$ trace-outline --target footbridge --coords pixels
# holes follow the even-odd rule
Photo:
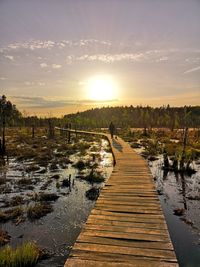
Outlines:
[[[134,267],[172,267],[179,266],[169,234],[168,230],[155,187],[152,175],[146,161],[139,155],[124,141],[121,138],[113,139],[107,134],[91,132],[70,130],[72,133],[100,135],[109,141],[112,151],[114,159],[114,166],[112,174],[101,191],[99,197],[70,253],[69,257],[65,263],[65,267]]]

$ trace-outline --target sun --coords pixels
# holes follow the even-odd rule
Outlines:
[[[92,77],[87,81],[86,86],[86,91],[87,89],[89,99],[99,101],[106,101],[116,99],[117,93],[117,86],[112,77],[107,75],[97,75]]]

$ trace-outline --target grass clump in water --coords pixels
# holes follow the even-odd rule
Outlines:
[[[37,201],[42,201],[46,202],[51,201],[56,201],[59,197],[57,194],[53,193],[38,193],[40,194],[36,194],[34,199]]]
[[[20,206],[19,208],[15,208],[4,211],[0,211],[0,222],[6,222],[6,221],[15,219],[23,215],[23,210]]]
[[[2,246],[9,242],[11,238],[9,234],[7,233],[8,232],[0,229],[0,246]]]
[[[91,183],[101,183],[105,181],[105,178],[101,175],[102,174],[98,172],[94,172],[92,169],[90,173],[90,174],[85,177],[86,180]]]
[[[33,205],[35,206],[30,206],[27,211],[27,215],[30,220],[33,220],[38,219],[44,216],[53,211],[53,209],[52,205],[44,203],[41,203],[37,204]]]
[[[20,246],[15,249],[13,249],[9,246],[7,246],[1,249],[0,252],[0,267],[32,267],[36,265],[40,256],[40,251],[36,244],[32,242],[27,242]]]
[[[87,191],[86,192],[85,194],[88,199],[93,201],[98,199],[100,191],[98,188],[94,187],[93,187]]]

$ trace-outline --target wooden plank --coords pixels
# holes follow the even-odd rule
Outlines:
[[[136,218],[141,220],[145,219],[152,220],[159,220],[164,222],[164,216],[161,214],[143,214],[130,212],[130,213],[125,212],[113,211],[107,211],[94,208],[91,212],[91,214],[96,215],[104,215],[117,216],[123,218],[132,218],[136,219]]]
[[[73,257],[77,257],[81,259],[86,259],[97,260],[97,261],[101,260],[105,260],[109,262],[121,262],[125,265],[121,265],[125,267],[126,265],[125,263],[134,261],[139,260],[154,261],[158,261],[164,260],[170,263],[175,263],[177,262],[173,259],[175,258],[164,259],[157,257],[144,256],[119,254],[117,252],[115,253],[108,253],[101,251],[91,251],[74,249],[73,252]]]
[[[179,265],[175,263],[170,263],[146,260],[142,259],[133,260],[130,262],[125,262],[127,263],[121,262],[114,262],[116,261],[110,262],[102,260],[99,261],[95,260],[90,260],[86,259],[86,260],[73,257],[70,257],[68,261],[65,266],[72,267],[115,267],[123,267],[121,266],[128,267],[171,267],[176,267]]]
[[[154,218],[142,217],[138,217],[137,214],[133,216],[129,217],[125,215],[124,216],[120,216],[116,215],[113,213],[113,215],[109,216],[111,215],[95,214],[91,214],[88,219],[97,219],[106,220],[107,222],[111,221],[126,222],[144,223],[155,224],[155,223],[161,225],[166,225],[162,218]],[[129,213],[128,215],[130,215]]]
[[[173,248],[171,244],[172,243],[166,242],[144,242],[140,241],[138,242],[130,240],[125,240],[114,238],[97,237],[93,236],[81,235],[77,240],[76,242],[82,243],[86,242],[87,243],[98,244],[102,244],[120,246],[129,247],[146,248],[157,249],[168,250],[172,250],[173,252]]]
[[[155,235],[162,235],[167,237],[166,231],[163,229],[157,229],[147,228],[131,227],[126,227],[114,225],[98,225],[86,224],[84,228],[82,229],[91,230],[96,230],[117,232],[130,233],[141,233]]]
[[[141,233],[128,233],[112,231],[106,231],[96,230],[94,231],[90,230],[82,229],[82,233],[85,235],[91,236],[102,237],[119,238],[126,240],[131,239],[129,240],[153,241],[163,241],[165,242],[169,241],[168,236],[158,235],[152,235],[148,233],[147,234]]]
[[[141,222],[131,222],[116,220],[102,219],[96,218],[92,219],[91,216],[90,217],[87,221],[87,224],[96,225],[108,225],[112,226],[129,227],[137,228],[154,229],[167,229],[165,224],[157,223],[151,223],[145,222],[147,223]]]
[[[95,245],[88,243],[77,243],[74,245],[74,249],[85,251],[89,251],[100,252],[115,254],[117,250],[118,256],[119,254],[130,255],[157,258],[162,259],[166,259],[167,257],[167,260],[174,261],[174,252],[172,251],[156,249],[144,248],[127,247],[110,245],[95,244]]]

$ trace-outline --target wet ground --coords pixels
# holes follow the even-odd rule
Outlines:
[[[52,255],[49,259],[39,262],[36,266],[43,266],[54,267],[63,266],[66,260],[71,248],[80,232],[82,227],[95,203],[95,201],[91,200],[86,197],[86,192],[93,187],[101,189],[104,183],[94,183],[91,181],[86,181],[85,178],[91,171],[91,166],[95,166],[95,171],[102,176],[106,180],[110,175],[112,171],[112,155],[109,151],[108,141],[101,139],[98,141],[87,142],[89,145],[85,152],[81,154],[77,152],[68,156],[69,163],[60,165],[58,161],[53,167],[51,161],[45,168],[36,164],[36,169],[32,168],[35,163],[31,160],[16,160],[16,157],[9,159],[8,163],[0,170],[0,210],[5,211],[12,208],[18,207],[23,210],[23,215],[14,219],[4,222],[0,222],[0,228],[7,231],[11,238],[9,244],[14,247],[21,244],[25,241],[29,240],[33,240],[41,247],[46,249]],[[40,219],[30,220],[26,212],[29,207],[37,202],[37,198],[41,192],[47,194],[54,193],[59,199],[47,202],[53,207],[53,211]],[[10,202],[17,196],[24,200],[20,205],[13,207]],[[86,163],[83,168],[77,168],[76,163],[81,161]],[[65,183],[62,181],[68,181]]]

